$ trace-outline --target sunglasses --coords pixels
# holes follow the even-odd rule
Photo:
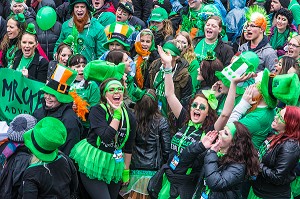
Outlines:
[[[281,123],[285,124],[286,123],[284,119],[280,114],[280,112],[282,109],[283,108],[278,108],[276,111],[275,119],[276,118],[278,118],[279,119]]]
[[[207,107],[203,104],[202,103],[198,104],[197,102],[193,102],[191,105],[192,108],[196,109],[205,110],[206,108]]]
[[[124,91],[124,87],[122,86],[123,87],[118,86],[120,87],[109,87],[107,91],[108,92],[111,94],[118,93],[116,92],[120,93],[123,93]]]

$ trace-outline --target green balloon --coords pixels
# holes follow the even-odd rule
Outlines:
[[[46,6],[44,7],[42,7],[38,12],[36,18],[37,25],[38,25],[40,29],[45,31],[48,30],[53,27],[56,22],[57,16],[55,11],[52,7]]]

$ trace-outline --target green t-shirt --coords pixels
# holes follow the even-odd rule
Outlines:
[[[297,25],[300,25],[300,6],[298,2],[296,1],[298,0],[291,0],[290,5],[289,3],[288,10],[290,10],[292,12],[293,16],[294,19]]]
[[[266,139],[268,134],[271,130],[271,125],[274,119],[275,113],[274,109],[270,109],[270,108],[265,107],[263,108],[257,108],[253,111],[247,114],[241,119],[238,121],[247,127],[250,132],[252,136],[252,141],[256,149],[260,149],[259,148],[263,143]]]
[[[34,55],[28,58],[24,57],[24,55],[23,55],[19,64],[17,68],[16,69],[16,70],[21,72],[23,68],[24,69],[25,67],[25,69],[29,69],[28,68],[33,59]]]
[[[199,65],[202,61],[202,60],[206,58],[207,54],[207,52],[209,52],[210,50],[210,52],[214,51],[215,48],[218,42],[218,38],[213,44],[208,44],[205,42],[205,38],[203,38],[196,46],[194,51],[196,55],[197,59],[199,63]]]

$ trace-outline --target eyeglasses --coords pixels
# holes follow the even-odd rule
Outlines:
[[[295,48],[299,48],[300,46],[295,44],[289,43],[288,42],[287,46],[291,46]]]
[[[205,110],[206,108],[207,107],[203,104],[202,103],[198,104],[197,102],[193,102],[191,105],[192,108],[196,109]]]
[[[253,24],[248,25],[250,24],[248,24],[244,26],[244,29],[247,29],[249,26],[252,30],[252,28],[257,28],[255,27],[260,28],[260,26],[257,26]]]
[[[124,87],[123,86],[121,87],[109,87],[107,91],[111,94],[118,93],[116,92],[120,93],[123,93],[124,91]]]
[[[284,119],[280,114],[280,111],[283,109],[279,108],[276,110],[276,113],[275,118],[278,118],[279,119],[281,123],[285,124],[286,123]]]

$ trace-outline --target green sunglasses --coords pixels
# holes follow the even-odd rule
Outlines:
[[[203,104],[202,103],[198,104],[197,102],[193,102],[191,105],[192,108],[197,109],[197,108],[201,110],[205,110],[206,108],[207,107]]]

